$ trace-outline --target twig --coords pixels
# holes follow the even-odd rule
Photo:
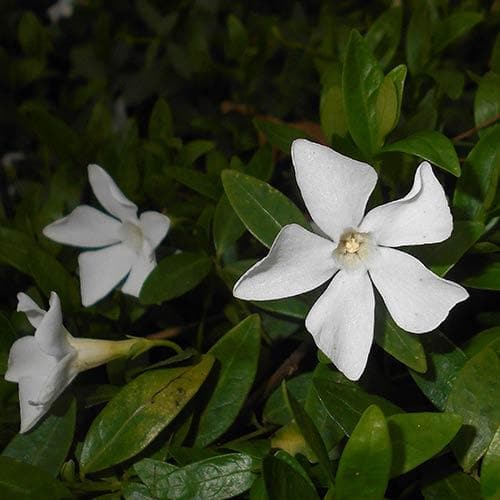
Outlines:
[[[452,138],[452,142],[458,142],[475,134],[480,130],[488,127],[496,123],[500,118],[500,114],[497,115],[482,123],[470,129],[463,132]]]
[[[197,327],[200,322],[201,321],[197,321],[183,325],[179,325],[170,327],[150,334],[145,337],[146,338],[155,340],[156,339],[166,339],[175,337],[187,330]],[[208,317],[203,320],[206,324],[224,318],[224,314],[219,314]]]

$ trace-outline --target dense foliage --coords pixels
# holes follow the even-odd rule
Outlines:
[[[19,435],[18,385],[0,380],[0,497],[50,499],[75,497],[143,499],[156,498],[346,499],[365,498],[500,498],[500,316],[497,292],[500,288],[500,197],[498,188],[500,128],[500,2],[479,0],[259,2],[208,0],[165,2],[158,0],[80,0],[70,15],[51,22],[45,10],[51,3],[4,0],[0,5],[0,138],[2,161],[0,168],[0,373],[5,373],[12,342],[34,331],[22,313],[16,312],[16,293],[23,291],[46,310],[51,290],[61,298],[64,325],[74,337],[124,340],[128,334],[156,341],[129,359],[118,359],[79,375],[42,421],[29,432]],[[282,226],[294,222],[309,227],[310,220],[298,191],[290,159],[290,143],[303,136],[374,166],[380,178],[369,204],[377,205],[406,195],[420,160],[428,160],[446,191],[454,218],[454,233],[445,243],[406,248],[435,272],[467,287],[471,298],[455,307],[438,330],[418,336],[399,329],[377,299],[375,339],[364,375],[357,383],[347,380],[315,346],[303,322],[319,291],[269,302],[245,302],[233,298],[232,287],[243,272],[264,255]],[[42,235],[42,229],[83,203],[98,206],[88,184],[87,165],[96,163],[107,171],[126,196],[142,209],[161,212],[169,216],[172,227],[156,252],[158,263],[136,299],[117,290],[90,308],[81,306],[76,249],[55,243]]]

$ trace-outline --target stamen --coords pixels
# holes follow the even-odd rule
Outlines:
[[[349,268],[356,267],[362,263],[368,256],[373,245],[371,237],[368,233],[363,233],[359,232],[354,229],[347,229],[342,235],[337,247],[334,252],[334,255],[340,267],[345,268]]]

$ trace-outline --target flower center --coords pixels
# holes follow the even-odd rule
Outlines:
[[[366,259],[373,245],[371,237],[369,233],[363,233],[359,232],[354,229],[347,229],[342,235],[336,249],[334,251],[334,255],[338,262],[341,268],[357,266]]]
[[[133,223],[129,221],[125,221],[122,225],[121,230],[122,241],[130,248],[138,253],[142,250],[144,240],[144,236],[142,230],[139,225]]]

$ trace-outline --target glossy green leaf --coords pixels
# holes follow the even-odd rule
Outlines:
[[[335,498],[339,500],[350,500],[372,498],[383,498],[388,483],[391,464],[391,443],[387,424],[384,414],[375,404],[366,409],[352,433],[341,455],[337,471],[335,485]]]
[[[498,146],[500,142],[500,124],[488,130],[470,152],[463,167],[463,174],[457,183],[453,200],[454,214],[457,219],[484,221],[486,212],[493,204],[500,174],[500,152]]]
[[[148,488],[143,484],[134,481],[128,483],[123,487],[121,492],[125,500],[156,500],[150,492]]]
[[[481,222],[469,221],[455,221],[452,234],[448,239],[443,242],[436,245],[422,245],[411,250],[413,254],[435,273],[441,276],[445,276],[448,272],[459,260],[476,242],[480,238],[484,231],[484,226]]]
[[[482,495],[485,500],[497,500],[500,496],[500,426],[499,426],[482,461],[480,482]]]
[[[143,304],[158,304],[182,295],[197,286],[210,272],[212,265],[211,259],[205,255],[187,252],[164,257],[151,273],[146,280],[141,290],[140,299]]]
[[[402,16],[403,10],[401,6],[397,5],[386,10],[372,23],[364,38],[382,67],[386,68],[394,56],[398,47],[401,35],[402,21]]]
[[[160,143],[165,143],[167,139],[171,138],[173,135],[173,122],[171,110],[169,105],[161,96],[156,102],[151,113],[148,126],[148,133],[150,140]]]
[[[466,472],[471,470],[478,460],[484,455],[490,444],[500,420],[500,407],[496,402],[500,400],[500,364],[498,355],[488,347],[468,361],[460,371],[454,383],[446,405],[446,410],[462,416],[464,425],[453,444],[453,448],[457,458]]]
[[[218,255],[222,255],[227,249],[243,235],[245,231],[245,227],[235,212],[231,205],[227,197],[224,193],[217,204],[214,215],[213,226],[213,237],[216,250]]]
[[[251,302],[256,306],[266,311],[286,316],[297,319],[305,319],[310,309],[310,305],[306,304],[301,298],[291,297],[292,298],[263,301],[257,301]]]
[[[475,26],[482,21],[483,15],[477,12],[455,12],[436,25],[432,40],[433,44],[433,50],[436,52],[440,52],[456,40],[463,36]]]
[[[381,67],[371,52],[366,42],[358,32],[353,29],[349,39],[342,77],[343,101],[350,133],[355,143],[368,158],[373,157],[378,151],[381,145],[379,132],[376,106],[379,88],[382,84],[384,77]]]
[[[293,397],[284,384],[283,385],[284,396],[296,423],[307,444],[315,455],[325,475],[332,481],[334,480],[332,465],[330,462],[326,448],[321,436],[314,423],[301,404]]]
[[[433,24],[431,21],[429,11],[427,4],[423,4],[416,8],[412,9],[412,14],[406,32],[406,60],[411,74],[415,75],[421,72],[426,68],[431,52],[431,37],[433,29]]]
[[[263,473],[267,494],[271,500],[288,500],[292,498],[309,499],[314,500],[319,498],[315,488],[311,486],[311,482],[306,480],[297,470],[284,460],[274,456],[268,456],[264,459],[263,466]]]
[[[341,428],[345,435],[350,436],[362,415],[367,408],[372,405],[377,405],[383,412],[386,417],[403,411],[399,407],[379,396],[366,393],[358,386],[354,384],[335,383],[330,380],[318,378],[313,381],[319,396],[330,416],[337,425]]]
[[[466,278],[461,282],[468,287],[489,290],[493,290],[497,291],[500,290],[500,262],[495,261],[489,262],[477,269],[470,270]]]
[[[448,413],[408,413],[392,415],[387,419],[392,446],[392,457],[391,476],[394,477],[406,473],[439,453],[453,438],[459,430],[462,424],[462,420],[460,416]]]
[[[377,303],[377,313],[375,316],[375,342],[389,354],[410,368],[420,373],[424,373],[427,368],[427,364],[424,350],[419,337],[403,330],[393,321],[385,307],[381,303]]]
[[[271,145],[277,148],[286,154],[290,154],[291,150],[291,145],[294,140],[300,138],[308,138],[307,134],[301,130],[283,123],[276,122],[260,118],[255,118],[253,122],[255,126],[266,138]]]
[[[217,179],[209,175],[187,167],[178,167],[170,166],[167,171],[166,174],[185,186],[210,199],[217,201],[221,194],[221,188],[217,181]]]
[[[496,326],[498,327],[493,327],[475,334],[468,342],[463,345],[463,350],[467,357],[471,358],[488,346],[492,348],[498,355],[500,344],[500,326]]]
[[[215,357],[217,364],[217,380],[206,405],[200,417],[194,446],[204,447],[211,443],[225,432],[232,425],[239,413],[253,384],[259,359],[261,333],[260,318],[256,314],[248,317],[228,332],[209,350],[209,354]]]
[[[407,67],[403,64],[401,64],[392,69],[386,76],[390,78],[393,82],[396,90],[397,100],[397,109],[395,121],[394,126],[396,126],[399,121],[403,99],[404,90],[404,86],[406,78],[407,72]]]
[[[163,482],[168,475],[178,469],[178,467],[172,464],[149,458],[145,458],[134,465],[134,469],[151,494],[152,498],[161,498],[162,491],[165,489]]]
[[[252,459],[244,454],[233,453],[210,458],[190,464],[178,469],[163,477],[160,484],[156,486],[160,498],[167,498],[171,500],[189,500],[195,498],[201,500],[221,500],[239,495],[250,488],[255,478],[253,471],[254,464]]]
[[[250,160],[245,170],[246,174],[264,181],[268,183],[272,176],[274,168],[272,149],[269,145],[264,145],[257,150]]]
[[[51,408],[47,416],[32,430],[24,434],[17,434],[2,451],[2,456],[10,457],[39,468],[47,472],[54,477],[58,475],[61,466],[66,458],[72,442],[75,428],[76,412],[76,403],[74,398],[63,395]]]
[[[500,115],[500,74],[490,71],[483,76],[480,83],[475,96],[474,107],[474,117],[476,126],[480,126]],[[483,135],[485,131],[482,130],[478,131],[479,135]]]
[[[222,180],[226,194],[233,208],[250,233],[269,248],[283,226],[293,223],[306,226],[306,222],[303,214],[286,196],[265,182],[233,170],[227,170],[222,173]]]
[[[13,458],[4,456],[0,456],[0,490],[2,498],[9,500],[32,500],[36,498],[38,500],[52,500],[69,499],[73,497],[63,484],[52,477],[49,473],[34,466],[17,460]]]
[[[443,478],[436,480],[422,488],[422,493],[425,499],[426,500],[481,500],[481,496],[479,483],[470,476],[461,472],[456,472]]]
[[[83,471],[87,473],[103,469],[132,457],[143,449],[171,422],[196,393],[207,377],[214,361],[213,356],[205,355],[197,365],[178,368],[150,371],[141,375],[125,386],[108,404],[92,423],[84,442],[80,462]]]
[[[379,141],[382,145],[386,136],[397,124],[398,106],[398,97],[395,85],[391,77],[388,74],[384,79],[378,91],[376,105],[377,128],[379,136]]]
[[[427,355],[427,364],[428,368],[425,373],[418,373],[410,370],[410,374],[421,390],[432,403],[440,410],[444,410],[447,399],[452,389],[455,378],[467,360],[467,356],[447,337],[438,330],[429,334],[423,335],[421,339]]]
[[[451,141],[445,136],[439,132],[428,130],[424,130],[416,133],[406,138],[385,146],[384,145],[383,152],[402,152],[417,156],[428,161],[433,165],[437,166],[450,173],[458,177],[461,173],[458,157]]]

